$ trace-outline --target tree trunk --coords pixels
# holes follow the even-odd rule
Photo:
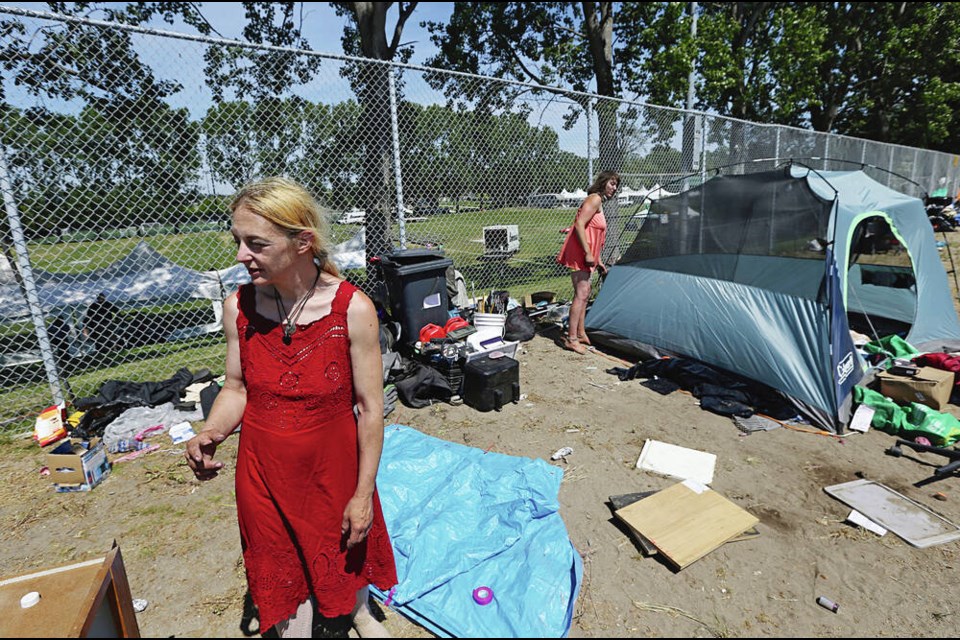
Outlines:
[[[391,213],[389,184],[392,176],[390,145],[391,135],[388,66],[368,62],[360,71],[358,97],[362,111],[362,133],[364,141],[363,176],[362,192],[366,231],[366,255],[368,260],[383,253],[392,248],[392,241],[390,237]],[[386,11],[390,3],[376,2],[354,2],[353,7],[363,55],[368,58],[379,60],[389,59],[390,55],[385,30]]]
[[[597,84],[597,94],[612,97],[616,95],[616,87],[613,68],[613,10],[611,2],[583,2],[585,26]],[[610,170],[619,171],[623,164],[623,153],[618,142],[617,131],[617,103],[612,101],[602,101],[597,106],[599,137],[599,171]]]
[[[588,40],[599,95],[612,97],[616,95],[612,41],[613,37],[613,2],[583,2],[584,24]],[[596,108],[599,135],[598,144],[598,171],[622,171],[624,159],[624,153],[618,139],[618,103],[612,100],[601,100]],[[604,261],[612,263],[618,258],[618,250],[627,220],[621,218],[618,204],[615,198],[603,209],[608,220],[609,238],[602,256]]]

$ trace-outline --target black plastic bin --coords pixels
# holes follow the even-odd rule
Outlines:
[[[449,300],[446,283],[446,270],[454,263],[436,251],[415,250],[401,250],[379,256],[381,267],[390,302],[391,317],[401,325],[400,343],[413,344],[419,339],[420,328],[428,324],[445,325],[448,319]]]

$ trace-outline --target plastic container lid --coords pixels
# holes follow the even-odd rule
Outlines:
[[[39,603],[41,598],[39,592],[34,591],[28,593],[21,597],[20,602],[20,606],[25,609],[33,606]]]

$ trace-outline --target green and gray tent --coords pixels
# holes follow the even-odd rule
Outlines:
[[[792,164],[777,170],[739,175],[719,175],[694,188],[653,203],[635,238],[609,273],[586,319],[587,328],[603,342],[640,345],[658,352],[689,357],[780,390],[813,423],[838,433],[849,420],[851,391],[867,369],[850,336],[851,323],[873,335],[878,327],[900,327],[909,343],[924,351],[960,348],[960,327],[946,276],[922,201],[884,186],[861,171],[816,171]]]

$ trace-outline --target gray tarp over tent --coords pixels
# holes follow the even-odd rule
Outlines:
[[[921,201],[883,186],[861,171],[819,173],[793,165],[773,171],[733,176],[719,175],[686,192],[653,203],[647,220],[618,264],[612,267],[585,323],[601,342],[622,339],[696,359],[768,385],[780,391],[817,425],[839,432],[848,419],[850,392],[866,367],[850,341],[847,310],[910,321],[907,341],[923,350],[960,346],[960,327],[930,225]],[[899,285],[868,267],[851,263],[857,232],[867,219],[885,219],[909,256],[911,277]]]
[[[128,255],[104,268],[77,274],[58,273],[34,270],[33,274],[41,307],[45,313],[89,306],[101,292],[108,300],[122,307],[127,307],[148,304],[185,302],[191,299],[221,299],[221,287],[216,272],[199,272],[177,265],[141,240]],[[0,320],[14,320],[29,317],[29,309],[21,288],[10,273],[0,285]]]

